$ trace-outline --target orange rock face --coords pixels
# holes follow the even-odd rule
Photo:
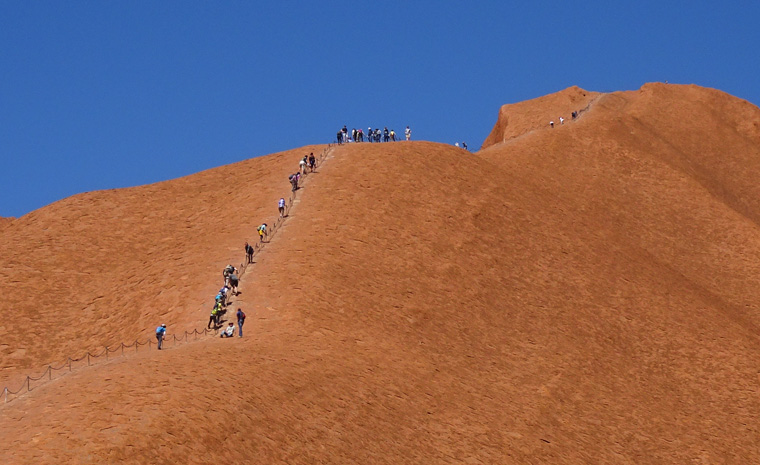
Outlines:
[[[551,128],[551,123],[556,127],[562,126],[561,118],[567,123],[573,120],[571,113],[575,112],[582,117],[590,108],[594,101],[602,95],[596,92],[589,92],[574,86],[559,92],[531,100],[502,106],[496,123],[491,133],[483,143],[482,149],[486,149],[492,145],[507,141],[538,129]]]
[[[478,463],[758,463],[756,416],[760,415],[759,268],[760,110],[718,91],[690,86],[650,84],[637,91],[597,95],[576,89],[509,107],[480,152],[472,154],[447,145],[424,142],[349,145],[333,148],[318,172],[307,176],[288,217],[243,276],[236,302],[248,316],[243,339],[203,338],[157,351],[143,350],[62,375],[0,406],[0,463]],[[276,200],[290,193],[287,178],[304,154],[325,149],[314,146],[262,157],[154,185],[74,196],[11,222],[0,240],[2,369],[9,382],[75,353],[150,336],[158,323],[167,322],[170,332],[204,327],[225,264],[242,262],[242,243],[254,241],[256,225],[277,219]],[[565,114],[566,124],[549,129],[547,115]],[[579,106],[589,108],[574,122],[568,114]]]

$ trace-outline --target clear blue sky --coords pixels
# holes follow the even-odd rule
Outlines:
[[[501,105],[545,95],[573,85],[596,91],[630,90],[650,81],[688,82],[719,89],[760,104],[760,31],[760,2],[610,1],[481,2],[425,1],[344,2],[284,1],[261,2],[83,1],[0,1],[0,216],[18,216],[70,195],[84,191],[138,185],[178,177],[239,160],[314,143],[330,142],[339,127],[387,126],[399,131],[410,124],[414,138],[450,143],[465,141],[476,150],[490,131]]]

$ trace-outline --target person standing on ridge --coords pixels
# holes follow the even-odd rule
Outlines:
[[[405,130],[405,135],[406,141],[410,141],[411,137],[411,130],[409,126],[407,126]]]
[[[390,133],[390,137],[391,141],[396,141],[396,137],[395,130],[391,129]]]
[[[166,333],[166,324],[162,324],[162,325],[156,328],[156,330],[157,346],[158,350],[162,350],[162,343]]]
[[[246,316],[244,312],[243,312],[241,308],[238,308],[236,313],[238,328],[238,333],[239,337],[243,337],[243,326]]]
[[[286,199],[282,198],[278,201],[278,209],[280,217],[280,218],[284,218],[285,208],[285,200]]]

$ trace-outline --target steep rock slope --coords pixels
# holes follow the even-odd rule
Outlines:
[[[560,116],[569,122],[573,112],[577,112],[581,115],[585,114],[594,100],[598,98],[601,94],[584,90],[576,86],[574,86],[557,93],[551,94],[527,101],[504,105],[500,109],[498,117],[493,129],[482,145],[482,150],[491,146],[515,138],[539,128],[549,127],[550,122],[554,122],[556,127],[560,126]]]
[[[255,225],[277,216],[276,200],[290,191],[287,176],[297,169],[299,159],[305,154],[322,151],[323,147],[313,146],[249,160],[178,179],[140,187],[84,193],[60,201],[14,220],[4,228],[0,243],[0,314],[5,316],[0,332],[0,366],[2,377],[15,381],[14,375],[109,345],[133,341],[164,321],[174,329],[195,329],[207,315],[215,294],[221,286],[221,270],[228,263],[241,264],[245,240],[256,240]]]
[[[601,96],[579,120],[554,129],[539,127],[475,154],[431,142],[338,146],[301,192],[290,217],[245,277],[239,302],[249,316],[244,339],[208,339],[159,352],[143,352],[62,377],[1,408],[0,435],[9,446],[0,456],[7,463],[168,463],[172,462],[299,463],[754,463],[760,459],[756,443],[760,360],[757,266],[760,250],[753,179],[758,174],[757,109],[722,93],[700,88],[650,85],[639,91]],[[689,108],[700,108],[711,117],[683,119]]]

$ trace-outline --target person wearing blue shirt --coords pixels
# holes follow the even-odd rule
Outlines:
[[[157,327],[156,332],[156,336],[157,340],[158,350],[162,350],[162,342],[166,332],[166,324],[162,324],[161,326]]]

